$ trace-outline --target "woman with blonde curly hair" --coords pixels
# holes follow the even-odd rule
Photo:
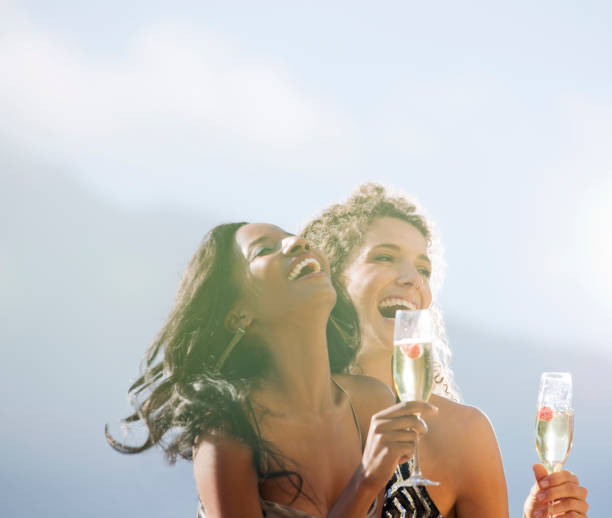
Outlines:
[[[428,432],[419,444],[420,458],[424,473],[430,478],[440,482],[440,486],[393,489],[397,478],[409,476],[410,464],[406,463],[389,483],[383,513],[385,517],[414,517],[423,518],[454,517],[484,518],[508,516],[507,491],[499,448],[489,420],[479,409],[461,404],[449,364],[451,354],[440,310],[432,300],[440,287],[443,273],[443,254],[435,228],[413,200],[400,193],[391,193],[380,184],[361,185],[346,202],[330,206],[318,217],[309,222],[303,232],[305,238],[328,254],[333,281],[347,292],[356,308],[360,320],[361,346],[353,367],[354,371],[377,378],[393,389],[391,365],[395,310],[401,309],[421,309],[431,307],[435,316],[434,356],[435,386],[430,402],[439,408],[438,414],[427,420]],[[524,517],[535,518],[547,515],[547,502],[555,500],[553,510],[556,516],[586,516],[586,490],[580,487],[575,476],[566,471],[547,475],[540,464],[534,467],[537,480],[525,503]]]

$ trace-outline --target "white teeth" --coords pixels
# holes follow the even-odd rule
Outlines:
[[[296,264],[289,274],[288,277],[289,280],[295,280],[306,266],[311,266],[313,269],[313,273],[321,271],[321,267],[319,262],[315,259],[311,257],[308,257]]]
[[[399,298],[390,297],[385,299],[379,303],[378,307],[381,308],[392,307],[396,306],[404,308],[410,310],[417,310],[416,305],[403,299]]]

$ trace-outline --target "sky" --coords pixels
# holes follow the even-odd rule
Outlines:
[[[499,344],[536,343],[563,369],[566,351],[612,359],[612,238],[612,32],[612,5],[608,2],[386,2],[378,4],[355,2],[152,2],[0,1],[0,185],[15,185],[15,162],[43,170],[50,181],[30,180],[52,200],[76,200],[77,194],[138,220],[150,214],[184,214],[195,236],[194,222],[270,221],[293,232],[324,207],[347,196],[361,181],[378,181],[415,195],[439,229],[446,252],[446,280],[439,299],[448,319],[477,334],[500,337]],[[0,278],[7,293],[17,293],[32,264],[0,253]],[[27,234],[41,209],[28,194],[22,201],[32,218],[4,222],[14,235]],[[178,276],[190,253],[191,238],[185,240],[169,268]],[[56,172],[79,186],[73,197],[65,197]],[[89,210],[76,202],[68,208],[78,217]],[[138,286],[148,286],[144,268]],[[28,316],[26,302],[16,310]],[[67,210],[51,203],[48,210]]]
[[[325,205],[343,198],[360,182],[372,180],[395,186],[416,196],[439,226],[447,250],[448,282],[441,298],[447,310],[480,326],[535,338],[551,346],[579,346],[607,352],[611,333],[605,322],[612,314],[612,243],[607,230],[612,220],[612,79],[609,24],[612,7],[603,2],[579,6],[569,2],[520,3],[493,6],[483,3],[423,5],[409,2],[386,3],[375,9],[364,3],[303,6],[286,3],[144,3],[87,5],[76,2],[24,2],[3,4],[0,19],[0,68],[6,72],[0,82],[0,136],[17,150],[69,172],[92,192],[128,208],[164,206],[208,214],[216,221],[240,219],[272,221],[293,231]]]

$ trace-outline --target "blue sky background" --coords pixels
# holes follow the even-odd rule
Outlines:
[[[489,345],[492,360],[485,364],[470,356],[471,367],[504,376],[507,349],[536,348],[540,358],[568,371],[584,358],[585,382],[575,390],[611,410],[607,366],[611,364],[612,274],[612,32],[612,5],[607,2],[417,3],[313,2],[307,6],[288,2],[107,2],[93,6],[80,2],[25,1],[0,3],[0,180],[4,191],[0,273],[5,338],[2,349],[17,361],[3,382],[28,380],[10,407],[20,416],[25,403],[64,425],[78,414],[85,438],[90,419],[99,423],[126,411],[124,391],[136,372],[138,359],[163,319],[182,269],[203,233],[213,224],[229,220],[272,221],[292,231],[327,204],[343,198],[361,181],[376,180],[415,194],[438,225],[446,249],[447,273],[441,296],[458,367],[467,366],[468,336]],[[99,389],[93,393],[79,363],[101,366]],[[484,407],[484,395],[457,371],[468,401]],[[99,403],[94,415],[65,396],[76,390]],[[55,398],[47,389],[50,364],[61,381]],[[585,465],[587,480],[597,480],[606,463]],[[26,446],[32,438],[22,429],[3,436]],[[511,472],[507,478],[518,502],[523,481]],[[107,460],[109,473],[139,460]],[[24,490],[28,478],[13,478],[6,467],[2,477]],[[60,362],[68,343],[83,356]],[[91,294],[96,294],[95,314],[86,315]],[[14,468],[30,471],[16,456]],[[508,428],[508,440],[519,440]]]

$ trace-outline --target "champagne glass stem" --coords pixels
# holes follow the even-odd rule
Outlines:
[[[394,336],[394,350],[392,368],[394,384],[396,392],[402,401],[427,401],[432,391],[433,385],[433,333],[432,314],[428,309],[422,310],[399,310],[395,313]],[[418,448],[419,437],[417,433],[414,442],[414,449],[410,476],[406,479],[402,479],[398,487],[409,487],[433,485],[439,485],[439,483],[423,477],[420,466]]]
[[[413,458],[413,469],[411,473],[411,476],[422,478],[422,474],[420,466],[418,448],[419,441],[418,436],[414,444],[414,450],[412,460]]]

